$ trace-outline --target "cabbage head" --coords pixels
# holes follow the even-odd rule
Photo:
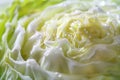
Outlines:
[[[0,80],[120,80],[120,5],[119,7],[120,1],[118,0],[14,0],[6,9],[1,7],[0,14]]]

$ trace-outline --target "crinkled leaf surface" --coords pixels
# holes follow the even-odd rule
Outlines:
[[[120,80],[120,11],[119,0],[14,0],[10,6],[4,10],[0,10],[3,13],[0,13],[0,80]]]

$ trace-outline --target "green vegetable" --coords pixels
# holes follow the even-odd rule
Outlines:
[[[120,80],[120,11],[119,0],[61,0],[14,0],[12,4],[5,10],[1,10],[0,17],[0,80]]]

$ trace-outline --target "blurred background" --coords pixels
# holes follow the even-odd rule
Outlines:
[[[9,3],[13,1],[14,0],[1,0],[0,2],[0,6],[9,4]]]
[[[9,4],[14,0],[0,0],[0,13],[5,10],[6,7],[10,5]]]

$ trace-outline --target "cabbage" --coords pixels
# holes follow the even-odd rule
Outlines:
[[[11,5],[0,13],[0,80],[120,80],[120,5],[119,7],[120,1],[118,0],[100,0],[102,1],[96,0],[14,0]]]

